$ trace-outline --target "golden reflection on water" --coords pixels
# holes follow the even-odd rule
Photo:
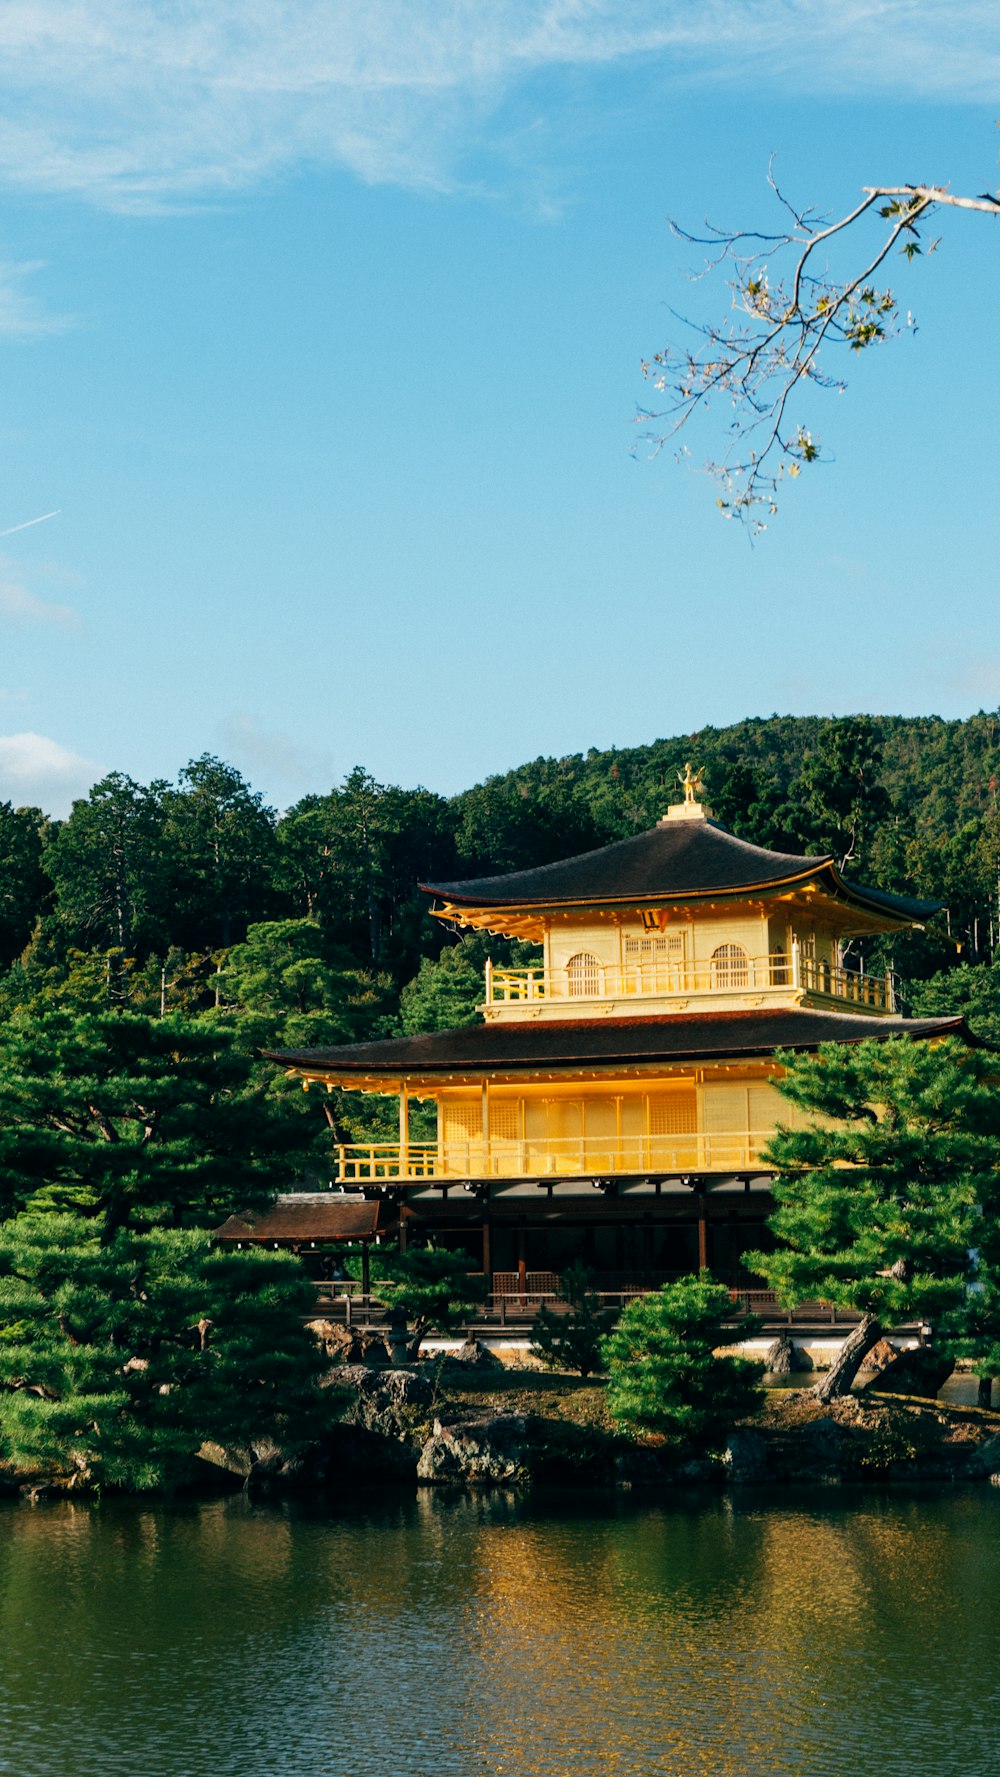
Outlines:
[[[481,1680],[471,1707],[476,1729],[468,1744],[499,1777],[564,1777],[574,1773],[711,1773],[711,1777],[747,1777],[748,1773],[857,1777],[860,1765],[843,1764],[843,1741],[832,1727],[840,1711],[856,1715],[855,1686],[890,1692],[904,1673],[878,1670],[908,1657],[943,1611],[953,1611],[956,1552],[951,1536],[935,1534],[921,1508],[847,1510],[838,1516],[772,1510],[738,1514],[725,1502],[702,1512],[649,1512],[615,1525],[615,1535],[586,1550],[560,1525],[526,1525],[480,1541],[476,1627]],[[932,1777],[953,1769],[968,1777],[973,1766],[930,1763],[902,1769]],[[886,1773],[876,1741],[868,1737],[871,1771]],[[966,1550],[958,1569],[970,1567]]]
[[[921,1499],[814,1491],[800,1507],[781,1499],[642,1502],[400,1492],[326,1508],[254,1508],[240,1498],[180,1507],[61,1505],[0,1510],[0,1772],[20,1777],[599,1777],[997,1777],[1000,1704],[1000,1497],[991,1490]]]

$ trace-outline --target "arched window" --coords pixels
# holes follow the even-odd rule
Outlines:
[[[740,945],[729,943],[718,946],[712,954],[712,971],[715,988],[725,989],[743,987],[748,984],[748,960],[746,952]]]
[[[571,997],[597,997],[600,987],[600,966],[597,958],[591,954],[580,952],[571,957],[567,964],[568,992]]]

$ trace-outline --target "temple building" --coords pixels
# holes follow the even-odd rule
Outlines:
[[[778,1052],[901,1034],[928,1039],[964,1031],[962,1018],[905,1019],[897,1014],[892,980],[857,967],[857,940],[912,929],[938,910],[938,905],[864,887],[846,878],[831,856],[801,857],[772,852],[738,839],[712,819],[689,768],[681,800],[649,831],[562,862],[497,877],[424,885],[448,926],[526,940],[540,948],[536,967],[485,970],[480,1022],[470,1027],[343,1047],[272,1055],[308,1084],[389,1095],[398,1100],[398,1139],[390,1143],[338,1146],[335,1179],[346,1195],[380,1200],[380,1227],[398,1230],[399,1243],[429,1239],[468,1252],[470,1270],[484,1272],[493,1299],[537,1300],[557,1292],[561,1270],[576,1259],[590,1266],[602,1291],[628,1294],[704,1266],[734,1289],[751,1287],[741,1257],[766,1240],[770,1176],[762,1157],[776,1122],[793,1123],[797,1112],[776,1090]],[[414,1103],[434,1107],[434,1135],[410,1135]]]

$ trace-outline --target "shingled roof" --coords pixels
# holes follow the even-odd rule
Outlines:
[[[941,903],[892,894],[853,883],[842,875],[830,854],[808,857],[770,851],[738,838],[713,820],[661,821],[656,827],[616,843],[544,866],[498,876],[422,885],[424,891],[457,906],[508,908],[668,901],[708,895],[727,896],[814,881],[837,897],[907,921],[921,920],[939,910]]]
[[[272,1207],[257,1214],[231,1215],[213,1234],[215,1239],[226,1242],[271,1242],[287,1243],[366,1240],[372,1238],[376,1231],[379,1208],[378,1202],[344,1198],[332,1193],[296,1193],[279,1196]]]
[[[585,1020],[492,1021],[451,1030],[335,1048],[269,1052],[265,1058],[320,1078],[424,1075],[456,1071],[508,1071],[685,1062],[770,1055],[777,1048],[810,1051],[827,1042],[851,1043],[903,1034],[919,1039],[956,1035],[972,1046],[980,1045],[961,1017],[909,1019],[796,1008]]]

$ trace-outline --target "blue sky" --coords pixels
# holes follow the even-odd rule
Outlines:
[[[1,531],[58,508],[58,517],[0,539],[0,795],[60,812],[105,769],[165,777],[205,749],[232,759],[278,807],[364,763],[381,779],[450,791],[533,756],[632,743],[772,711],[965,713],[1000,703],[1000,638],[996,623],[998,367],[994,320],[1000,222],[945,213],[935,256],[891,273],[919,330],[853,365],[848,394],[813,398],[803,416],[835,461],[804,474],[757,547],[716,514],[714,486],[695,470],[633,454],[641,361],[676,331],[668,310],[717,314],[722,291],[687,280],[698,256],[669,236],[667,217],[773,226],[767,159],[794,197],[839,214],[871,180],[931,180],[973,193],[998,186],[994,6],[902,0],[718,0],[695,8],[668,0],[495,0],[489,7],[417,0],[362,9],[328,0],[198,5],[22,0],[0,20],[4,99],[0,112]],[[710,425],[691,440],[695,464],[720,444]]]

